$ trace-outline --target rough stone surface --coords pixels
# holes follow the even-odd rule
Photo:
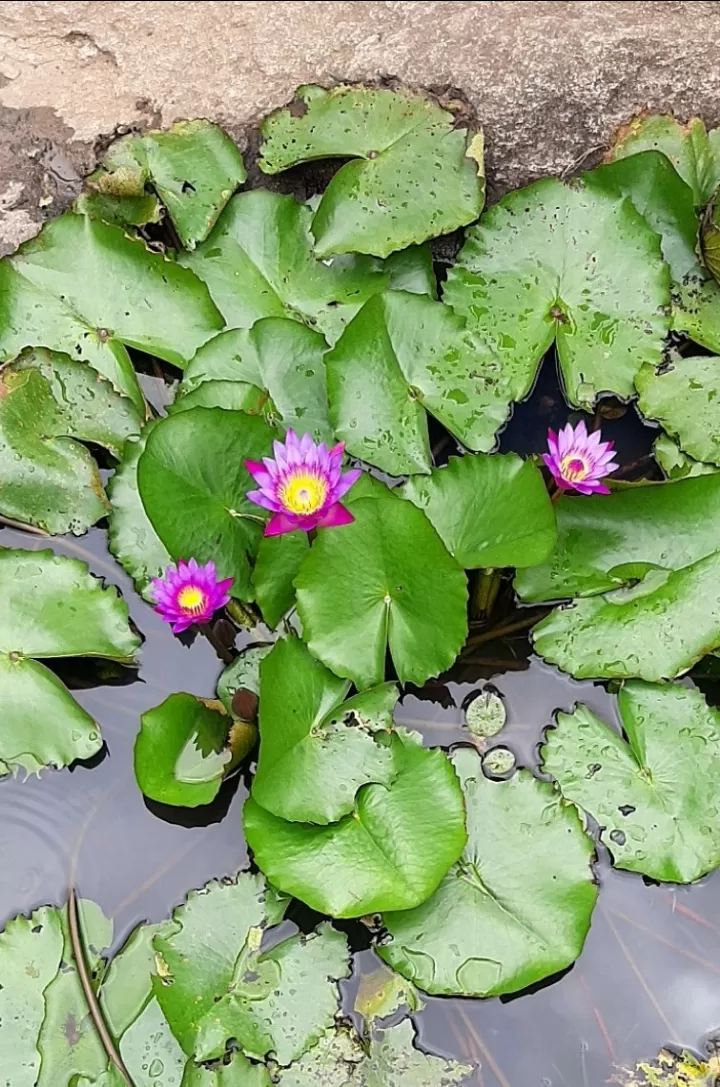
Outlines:
[[[486,132],[491,196],[541,175],[561,172],[608,142],[614,129],[639,110],[672,111],[684,119],[697,113],[711,125],[720,122],[720,3],[711,2],[517,2],[270,2],[147,2],[7,2],[0,3],[0,251],[6,251],[37,230],[38,221],[66,206],[109,137],[123,128],[167,124],[181,117],[206,116],[226,124],[239,139],[267,111],[288,101],[298,83],[397,78],[412,85],[459,88],[466,94]]]

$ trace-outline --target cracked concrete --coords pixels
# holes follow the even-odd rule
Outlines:
[[[685,119],[698,113],[711,125],[720,123],[720,2],[518,2],[271,2],[151,2],[9,2],[0,2],[0,252],[6,252],[36,231],[41,220],[68,205],[108,136],[123,128],[168,124],[181,117],[206,116],[225,124],[242,142],[246,129],[269,110],[289,100],[297,84],[396,77],[412,85],[459,87],[468,97],[485,129],[491,196],[543,174],[562,172],[588,151],[606,144],[615,128],[639,110],[670,111]]]

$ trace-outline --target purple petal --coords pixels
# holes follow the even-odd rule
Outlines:
[[[317,523],[318,527],[328,528],[335,527],[339,527],[353,523],[355,519],[351,512],[337,501],[324,513]]]
[[[297,519],[283,512],[284,513],[275,513],[266,526],[264,533],[265,536],[274,536],[292,532],[299,530],[301,526],[297,523]]]
[[[361,469],[352,469],[343,475],[340,480],[333,489],[333,498],[336,501],[343,497],[352,487],[362,475]]]
[[[279,512],[284,508],[276,499],[269,496],[263,491],[259,490],[254,490],[247,493],[248,500],[272,512]]]

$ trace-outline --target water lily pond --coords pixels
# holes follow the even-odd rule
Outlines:
[[[0,264],[0,751],[3,879],[0,883],[0,1087],[601,1087],[678,1087],[720,1079],[720,407],[720,311],[714,194],[720,181],[716,133],[666,117],[639,118],[621,130],[602,163],[570,179],[544,179],[486,208],[482,131],[431,96],[387,89],[306,87],[262,124],[257,152],[239,150],[219,127],[199,120],[115,142],[72,208]]]

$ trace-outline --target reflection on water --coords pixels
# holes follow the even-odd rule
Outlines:
[[[80,893],[97,901],[115,921],[117,947],[139,921],[161,919],[190,889],[246,866],[247,852],[241,835],[241,812],[246,790],[241,778],[227,784],[213,805],[199,811],[170,809],[144,801],[133,779],[132,750],[140,714],[176,691],[211,696],[222,667],[209,643],[198,638],[189,649],[132,591],[130,582],[105,551],[105,533],[95,530],[81,540],[53,540],[55,551],[85,558],[94,572],[119,586],[145,639],[138,672],[104,686],[85,686],[97,673],[84,664],[75,684],[74,696],[100,723],[108,750],[89,767],[43,774],[41,780],[0,780],[0,843],[4,873],[0,888],[0,922],[47,902],[63,902],[73,864]],[[426,1009],[416,1017],[422,1044],[434,1052],[481,1062],[473,1087],[602,1087],[618,1068],[652,1056],[667,1042],[700,1049],[705,1037],[720,1027],[720,873],[690,888],[647,886],[640,878],[610,870],[605,857],[598,866],[602,890],[583,957],[570,972],[534,992],[503,1001],[428,999]],[[614,703],[600,684],[574,682],[536,660],[526,672],[507,671],[492,678],[508,709],[508,725],[492,742],[511,747],[520,765],[537,766],[537,746],[556,709],[570,710],[576,701],[585,702],[608,721],[615,720]],[[446,746],[469,737],[462,727],[462,703],[479,684],[459,683],[434,690],[434,701],[406,695],[397,720],[421,731],[428,743]],[[371,949],[357,952],[355,979],[343,984],[348,1009],[352,1007],[358,973],[378,965]],[[3,528],[0,545],[41,549],[46,541]],[[351,925],[354,947],[367,947],[365,932]]]

